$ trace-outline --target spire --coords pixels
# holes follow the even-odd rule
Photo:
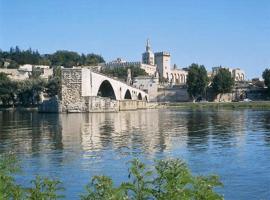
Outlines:
[[[147,39],[146,47],[146,51],[149,51],[151,49],[150,45],[150,41],[151,40]]]

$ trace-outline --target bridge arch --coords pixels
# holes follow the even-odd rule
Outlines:
[[[98,91],[97,96],[106,97],[116,100],[116,97],[115,92],[111,84],[108,80],[104,80],[99,87]]]
[[[142,96],[140,92],[138,95],[138,100],[142,100]]]
[[[132,99],[131,93],[129,89],[127,89],[125,94],[124,99]]]

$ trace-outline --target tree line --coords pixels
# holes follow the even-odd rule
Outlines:
[[[5,68],[3,67],[14,69],[19,68],[19,65],[29,64],[36,65],[60,66],[70,68],[74,66],[91,66],[96,65],[100,63],[104,63],[105,61],[102,56],[93,53],[87,54],[80,54],[76,52],[72,51],[62,50],[57,51],[51,54],[41,54],[36,50],[32,50],[31,48],[27,50],[21,50],[17,45],[15,48],[11,47],[9,51],[4,51],[0,50],[0,68]]]
[[[204,66],[205,65],[191,64],[188,69],[187,82],[187,91],[193,101],[207,97],[207,90],[210,91],[215,94],[213,95],[228,93],[232,91],[234,84],[234,80],[229,70],[225,68],[220,68],[215,76],[214,76],[211,81],[207,74],[207,71]]]
[[[209,78],[207,74],[207,72],[204,66],[202,65],[195,64],[191,64],[188,69],[187,82],[187,91],[190,96],[193,100],[194,101],[199,98],[206,98],[207,96],[207,91],[214,94],[215,95],[229,93],[231,92],[235,84],[234,78],[232,77],[231,73],[228,69],[220,67],[218,71],[213,77]],[[263,71],[262,76],[269,95],[270,97],[270,68],[269,70],[268,68]]]

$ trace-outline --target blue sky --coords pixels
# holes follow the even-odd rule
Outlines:
[[[0,0],[0,49],[7,50],[12,46],[17,45],[22,48],[30,48],[37,49],[42,53],[50,53],[61,49],[77,51],[81,53],[88,53],[93,52],[102,55],[108,61],[121,57],[129,61],[136,61],[141,59],[141,54],[144,50],[146,38],[150,38],[153,51],[170,51],[172,58],[172,62],[183,68],[194,62],[205,65],[209,69],[216,66],[240,67],[246,71],[248,78],[259,76],[265,68],[270,67],[270,0],[264,0],[135,0],[72,0]]]

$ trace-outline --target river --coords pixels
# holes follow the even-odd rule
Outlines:
[[[230,200],[270,199],[270,111],[258,110],[198,110],[160,109],[158,110],[145,110],[114,113],[72,114],[42,114],[34,112],[0,112],[0,153],[12,151],[17,155],[20,160],[24,173],[17,178],[19,183],[26,184],[37,174],[58,178],[63,182],[66,189],[64,193],[68,199],[77,199],[92,176],[104,174],[112,177],[117,184],[127,179],[128,161],[136,157],[149,164],[153,164],[155,159],[169,158],[180,158],[186,161],[194,174],[218,174],[225,187],[216,190]]]

